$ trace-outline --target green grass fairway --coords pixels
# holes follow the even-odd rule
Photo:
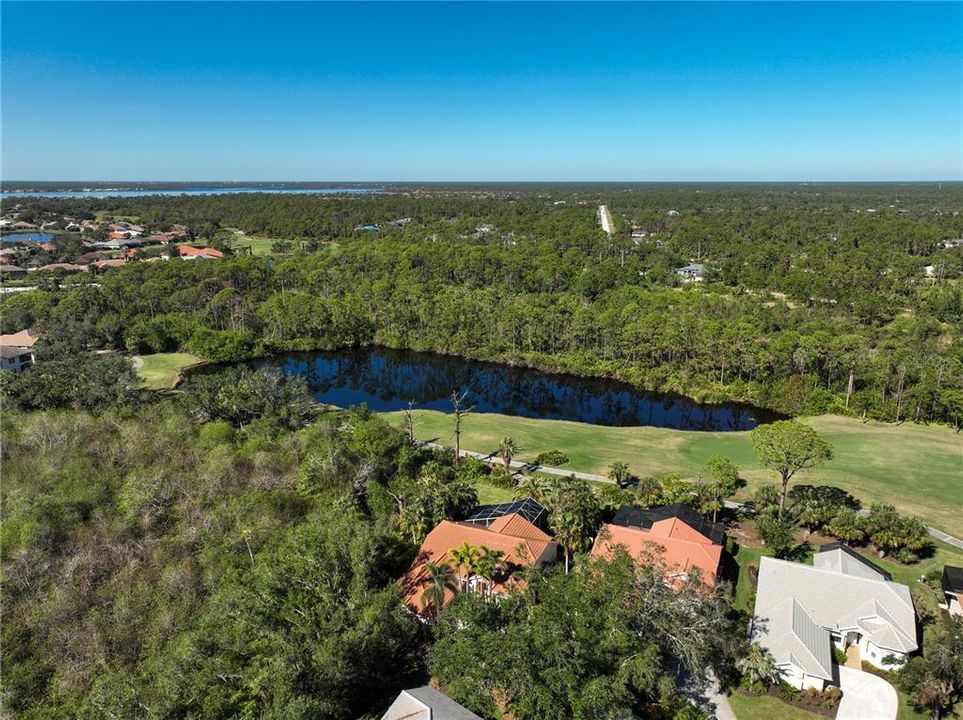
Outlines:
[[[236,253],[240,255],[245,253],[249,247],[252,254],[256,256],[265,256],[273,254],[272,245],[278,240],[273,238],[251,237],[242,235],[238,235],[236,240],[233,241],[232,246]]]
[[[201,358],[185,353],[159,353],[157,354],[139,356],[143,363],[138,369],[138,373],[144,380],[147,387],[154,389],[167,389],[172,388],[181,370],[185,368],[202,362]]]
[[[835,459],[813,471],[801,473],[793,480],[797,483],[830,484],[846,489],[868,506],[875,501],[888,501],[902,511],[922,516],[928,523],[963,538],[963,437],[944,427],[927,427],[908,424],[895,426],[829,415],[801,419],[826,437],[834,445]],[[758,484],[776,481],[776,476],[756,465],[747,432],[689,432],[647,427],[621,428],[480,413],[467,416],[463,422],[462,448],[485,452],[495,450],[503,436],[512,435],[522,450],[517,459],[530,459],[542,451],[559,448],[571,458],[565,469],[605,474],[610,463],[617,460],[627,462],[634,473],[641,476],[677,471],[689,477],[697,473],[708,456],[717,453],[727,456],[739,466],[748,485],[740,494],[747,497]],[[453,446],[453,425],[449,415],[435,411],[415,411],[417,437]],[[389,413],[388,418],[401,425],[402,413]]]

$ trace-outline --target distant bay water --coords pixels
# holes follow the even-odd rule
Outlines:
[[[154,196],[187,196],[233,194],[340,194],[348,194],[352,195],[381,193],[383,189],[374,187],[301,187],[271,186],[220,186],[141,188],[126,188],[119,186],[115,188],[92,187],[76,189],[7,191],[0,193],[0,200],[11,201],[21,198],[102,198],[115,197],[128,198]]]

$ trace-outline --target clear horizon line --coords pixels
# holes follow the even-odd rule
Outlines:
[[[914,179],[907,178],[861,179],[737,179],[710,180],[706,179],[680,180],[656,179],[638,180],[634,179],[590,180],[569,179],[561,180],[535,179],[466,180],[452,179],[434,180],[412,179],[318,180],[270,179],[177,179],[173,180],[151,179],[30,179],[18,180],[8,179],[0,180],[0,185],[11,185],[33,183],[95,183],[99,184],[110,183],[126,184],[139,183],[221,183],[226,184],[259,183],[331,184],[336,185],[359,184],[509,184],[671,184],[714,184],[735,183],[758,184],[768,183],[783,184],[792,183],[796,184],[909,183],[963,183],[963,177],[955,178]]]

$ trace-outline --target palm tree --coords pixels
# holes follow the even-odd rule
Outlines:
[[[576,515],[572,513],[556,513],[552,517],[554,535],[563,549],[565,574],[568,574],[569,570],[571,552],[576,549],[582,535],[581,523]]]
[[[450,589],[454,592],[457,588],[457,580],[448,562],[434,563],[428,562],[425,567],[430,579],[429,583],[422,593],[421,600],[426,609],[430,607],[433,615],[436,619],[444,600],[446,591]]]
[[[513,456],[519,452],[519,448],[514,440],[511,436],[505,436],[502,440],[499,447],[499,453],[502,459],[506,475],[510,473],[510,466]]]
[[[776,683],[780,678],[781,673],[770,653],[758,643],[754,643],[750,646],[748,654],[736,662],[736,667],[745,678],[749,687],[760,683],[768,687]]]
[[[499,550],[493,550],[482,545],[480,549],[482,554],[478,557],[476,565],[478,574],[487,581],[486,598],[491,596],[492,584],[496,576],[503,570],[505,553]]]
[[[478,548],[466,541],[459,546],[453,549],[450,553],[451,559],[454,564],[456,569],[462,571],[462,582],[465,589],[467,590],[469,583],[477,568]]]
[[[528,475],[523,478],[516,487],[515,492],[515,499],[521,499],[530,498],[541,504],[545,504],[549,489],[548,483],[543,478],[533,475]]]
[[[624,486],[628,481],[630,477],[628,464],[620,461],[612,463],[609,467],[607,477],[611,480],[615,481],[619,486]]]

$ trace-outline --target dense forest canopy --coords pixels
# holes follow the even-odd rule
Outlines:
[[[942,246],[963,234],[963,187],[957,185],[785,185],[551,186],[450,187],[361,196],[264,194],[90,199],[19,199],[21,216],[30,219],[85,213],[135,217],[150,228],[186,224],[197,238],[229,251],[237,231],[284,240],[275,257],[238,257],[212,263],[136,263],[92,277],[71,279],[64,289],[48,288],[3,299],[3,331],[35,326],[48,333],[81,333],[89,346],[144,352],[185,349],[215,360],[240,360],[268,353],[371,343],[534,365],[545,369],[618,377],[650,389],[671,389],[703,399],[744,399],[790,413],[835,411],[865,414],[883,419],[959,422],[963,415],[961,323],[963,319],[963,248]],[[688,284],[675,269],[694,261],[705,265],[706,282]],[[598,227],[597,204],[606,203],[614,213],[617,231],[609,237]]]
[[[176,392],[147,390],[123,353],[188,350],[215,361],[243,361],[270,353],[375,343],[624,379],[642,386],[713,398],[741,398],[792,413],[836,411],[895,420],[960,423],[963,414],[961,249],[941,245],[962,234],[960,186],[783,186],[610,188],[460,188],[356,197],[264,195],[88,200],[20,199],[19,216],[36,224],[56,217],[132,217],[154,231],[178,224],[228,254],[223,260],[143,262],[66,277],[37,272],[36,289],[2,296],[2,332],[31,328],[39,334],[35,368],[0,375],[2,448],[3,698],[4,710],[22,718],[377,718],[399,690],[434,679],[457,701],[490,718],[507,708],[520,720],[640,716],[660,720],[702,717],[679,691],[679,671],[698,681],[708,668],[728,687],[747,677],[746,619],[721,584],[704,585],[696,571],[679,587],[667,585],[657,557],[638,567],[620,552],[610,561],[585,557],[600,527],[620,506],[692,502],[714,517],[740,480],[738,467],[715,455],[695,486],[676,473],[641,480],[634,490],[568,478],[523,478],[411,442],[412,438],[365,408],[335,410],[318,407],[302,378],[239,367],[191,376]],[[526,585],[497,603],[466,592],[423,622],[406,610],[399,582],[427,534],[444,519],[461,520],[479,503],[479,487],[498,487],[545,502],[549,529],[564,551],[556,567],[520,569]],[[754,497],[760,537],[778,555],[794,550],[793,524],[890,549],[894,555],[930,544],[923,521],[874,504],[868,521],[855,513],[855,499],[797,484],[786,492],[765,485]],[[918,705],[927,705],[933,668],[926,654],[906,681]],[[236,230],[279,241],[269,257],[235,252]],[[57,248],[28,250],[64,262],[83,250],[79,234],[62,234]],[[705,282],[684,282],[675,269],[692,261],[706,265]],[[610,237],[597,227],[600,202],[614,210],[617,229]],[[790,471],[763,452],[765,431],[755,437],[763,463],[785,477]],[[809,467],[832,453],[811,436],[818,453],[792,466]],[[519,448],[506,436],[500,448],[506,465]],[[618,481],[629,469],[614,457],[609,476]],[[807,431],[790,422],[767,432]]]

